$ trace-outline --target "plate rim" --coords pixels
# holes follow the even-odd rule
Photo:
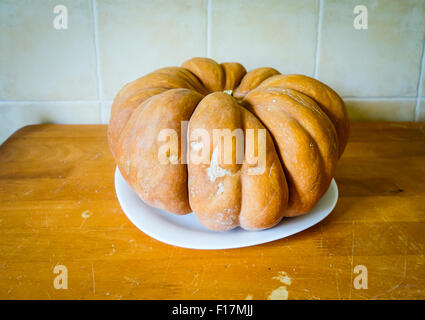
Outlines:
[[[152,234],[151,230],[142,225],[140,221],[136,221],[135,215],[128,211],[134,211],[129,209],[123,198],[125,193],[129,191],[133,192],[133,197],[135,196],[147,206],[154,210],[166,211],[151,206],[145,203],[133,190],[124,179],[120,171],[118,166],[116,166],[114,176],[115,193],[122,210],[125,215],[135,227],[148,236],[156,240],[166,244],[182,248],[197,250],[218,250],[233,249],[254,246],[279,240],[293,235],[306,230],[319,223],[331,214],[337,204],[339,197],[339,191],[335,180],[333,177],[328,189],[321,199],[323,199],[329,192],[333,193],[330,205],[326,207],[325,213],[321,212],[313,213],[315,218],[309,225],[298,230],[288,234],[270,236],[266,240],[259,242],[253,241],[242,244],[238,243],[223,245],[217,245],[213,246],[209,245],[196,245],[196,242],[192,245],[188,245],[177,240],[174,242],[157,234]],[[280,223],[278,225],[270,229],[254,231],[249,231],[239,228],[227,231],[219,232],[210,230],[205,227],[205,233],[211,232],[214,236],[229,232],[236,230],[240,230],[240,232],[252,234],[253,233],[261,233],[277,231]],[[307,214],[295,217],[288,217],[285,219],[294,219],[291,221],[301,221],[307,219],[310,212]],[[119,185],[123,183],[127,186],[128,191],[122,189]],[[197,218],[192,211],[190,214]],[[168,212],[166,213],[173,214]]]

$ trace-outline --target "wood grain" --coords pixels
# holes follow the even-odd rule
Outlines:
[[[267,299],[273,290],[285,285],[289,299],[425,299],[425,123],[357,123],[352,125],[352,134],[345,153],[339,163],[336,178],[341,196],[334,212],[322,222],[306,231],[278,241],[248,248],[212,251],[182,249],[164,244],[150,238],[134,227],[121,210],[115,195],[113,177],[115,168],[106,140],[106,126],[82,126],[42,125],[23,127],[0,147],[0,299],[246,299]],[[56,290],[53,285],[53,267],[64,264],[68,270],[68,290]],[[368,290],[358,290],[353,287],[355,265],[365,265],[368,270]],[[276,277],[283,271],[291,280],[290,284],[280,282]],[[90,217],[83,218],[83,211]]]

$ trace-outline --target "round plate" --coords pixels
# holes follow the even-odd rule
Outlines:
[[[197,219],[193,213],[185,215],[175,215],[166,211],[152,207],[143,202],[133,190],[129,186],[122,176],[117,166],[115,173],[115,183],[116,193],[120,204],[124,212],[134,225],[149,236],[167,244],[186,248],[197,249],[227,249],[251,246],[273,241],[289,236],[304,230],[316,224],[329,215],[335,206],[338,198],[338,189],[335,180],[333,179],[328,190],[314,208],[308,213],[301,216],[290,218],[285,218],[276,226],[270,229],[259,231],[247,231],[241,228],[237,228],[229,231],[221,232],[212,231],[203,226]]]

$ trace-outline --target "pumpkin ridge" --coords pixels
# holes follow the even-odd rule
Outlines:
[[[326,124],[323,130],[327,134],[323,133],[324,136],[328,136],[329,142],[329,152],[338,154],[338,137],[334,125],[324,112],[316,103],[313,99],[295,90],[284,88],[287,91],[274,91],[279,88],[273,87],[265,89],[270,93],[277,92],[287,96],[298,103],[300,104],[299,108],[303,108],[311,115],[307,116],[298,114],[297,116],[287,108],[283,107],[282,109],[296,121],[300,123],[301,125],[311,137],[315,144],[316,144],[322,159],[326,173],[332,178],[333,173],[333,169],[326,166],[325,163],[329,163],[325,160],[327,152],[320,147],[322,144],[317,144],[317,140],[321,138],[316,135],[320,135],[320,131],[316,134],[311,133],[315,126],[318,125],[318,119],[322,119]],[[336,162],[336,159],[333,159],[332,163]],[[297,111],[296,109],[292,108],[292,111]],[[295,93],[299,97],[294,97]],[[309,124],[308,128],[305,124]],[[330,129],[333,132],[329,132]],[[334,165],[330,166],[334,168]]]
[[[287,193],[286,180],[279,159],[269,132],[261,123],[257,117],[237,103],[235,99],[224,93],[216,92],[209,95],[202,100],[190,120],[188,135],[198,128],[203,128],[209,132],[214,128],[218,129],[222,128],[239,129],[246,134],[249,128],[266,130],[267,156],[263,174],[268,178],[248,174],[251,167],[246,160],[248,150],[244,139],[244,148],[243,163],[239,164],[235,160],[233,151],[232,164],[217,164],[223,170],[228,170],[228,174],[221,175],[213,180],[205,182],[205,177],[213,162],[220,162],[216,153],[219,145],[215,144],[209,147],[214,151],[209,160],[210,164],[208,168],[204,165],[194,164],[189,160],[188,166],[189,182],[189,200],[191,206],[201,223],[214,230],[227,230],[235,228],[239,225],[246,229],[264,229],[276,224],[283,218],[283,209],[287,203]],[[269,206],[255,200],[255,206],[247,205],[251,200],[248,195],[252,194],[253,188],[261,179],[269,181],[280,181],[271,189],[267,188],[263,191],[257,188],[256,194],[260,193],[263,200],[267,198],[271,205]],[[275,192],[280,197],[263,198],[271,191]],[[208,199],[209,203],[199,206],[203,199]],[[220,195],[213,192],[217,187],[221,190]],[[256,219],[257,215],[262,213],[261,222]],[[221,148],[219,156],[222,160]],[[234,142],[231,149],[234,150]],[[229,119],[233,119],[228,124]],[[269,174],[273,173],[273,178]]]
[[[339,158],[342,154],[348,141],[349,131],[349,121],[344,102],[334,90],[325,84],[313,78],[307,76],[296,74],[291,74],[289,75],[277,75],[270,78],[261,83],[260,87],[271,87],[278,86],[296,90],[308,96],[316,102],[317,104],[333,123],[338,136],[339,146]]]
[[[303,104],[284,92],[261,87],[251,91],[242,101],[263,123],[269,130],[277,146],[280,155],[280,159],[290,186],[289,191],[289,202],[288,215],[300,214],[311,209],[312,207],[328,188],[336,162],[337,151],[332,152],[334,135],[329,136],[329,143],[325,141],[328,134],[327,127],[333,128],[332,124],[325,114],[320,111],[324,118],[318,118],[315,114],[321,109],[313,109],[314,101],[305,95],[303,99],[310,103]],[[301,176],[308,172],[315,173],[321,182],[316,184],[314,176]],[[299,172],[298,166],[307,166],[306,160],[310,161],[308,167]],[[286,147],[290,141],[293,146],[291,151]],[[302,149],[307,144],[312,151]],[[298,155],[303,159],[303,163],[298,163]],[[294,94],[303,94],[294,92]],[[311,131],[312,127],[316,129]]]
[[[187,69],[197,76],[200,80],[204,87],[213,92],[222,91],[224,87],[225,83],[225,78],[224,71],[221,65],[216,62],[213,59],[196,57],[185,61],[182,65],[182,67]]]
[[[175,160],[177,164],[175,166],[169,156],[169,164],[160,163],[159,155],[160,151],[160,144],[157,139],[162,129],[171,129],[176,131],[178,143],[181,138],[181,121],[188,120],[203,96],[194,90],[183,88],[169,90],[154,96],[136,109],[127,123],[120,138],[120,148],[117,161],[121,172],[140,198],[151,205],[180,214],[184,214],[191,211],[187,196],[187,165],[179,163],[179,155]],[[172,183],[162,178],[168,176],[173,176],[176,180]],[[173,100],[174,108],[170,109],[168,105]],[[181,147],[179,143],[178,156],[181,152]],[[139,139],[133,139],[136,135]]]
[[[242,78],[240,83],[236,89],[235,87],[234,93],[235,97],[241,99],[248,93],[256,88],[263,82],[267,79],[274,75],[281,74],[273,68],[267,67],[263,67],[261,68],[257,68],[250,71]]]

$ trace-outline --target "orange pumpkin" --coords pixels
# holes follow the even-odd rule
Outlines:
[[[240,63],[219,63],[207,58],[192,58],[179,67],[170,67],[157,70],[126,85],[119,91],[113,103],[108,131],[108,139],[113,156],[124,178],[141,199],[152,206],[177,214],[186,214],[193,211],[203,225],[212,230],[228,230],[239,226],[248,230],[257,230],[273,227],[284,217],[304,214],[311,210],[327,190],[333,177],[337,161],[342,154],[347,143],[349,132],[349,122],[343,101],[332,89],[315,79],[301,75],[282,75],[274,68],[260,68],[247,72]],[[211,137],[216,129],[233,133],[240,129],[248,138],[242,143],[245,153],[242,161],[238,162],[234,139],[227,147],[232,161],[224,162],[226,148],[216,141],[207,145],[194,141],[180,143],[183,134],[190,138],[201,129]],[[248,132],[253,132],[252,139],[257,138],[257,143],[253,142],[249,158],[259,154],[263,145],[265,160],[261,169],[247,160],[249,147]],[[164,131],[173,133],[169,137],[179,142],[173,153],[169,150],[160,158],[165,139],[160,138]],[[206,162],[195,163],[191,162],[192,155],[204,151],[207,156]],[[188,124],[187,132],[183,125],[186,120]],[[188,164],[183,161],[190,154]],[[263,140],[259,142],[260,133]]]

